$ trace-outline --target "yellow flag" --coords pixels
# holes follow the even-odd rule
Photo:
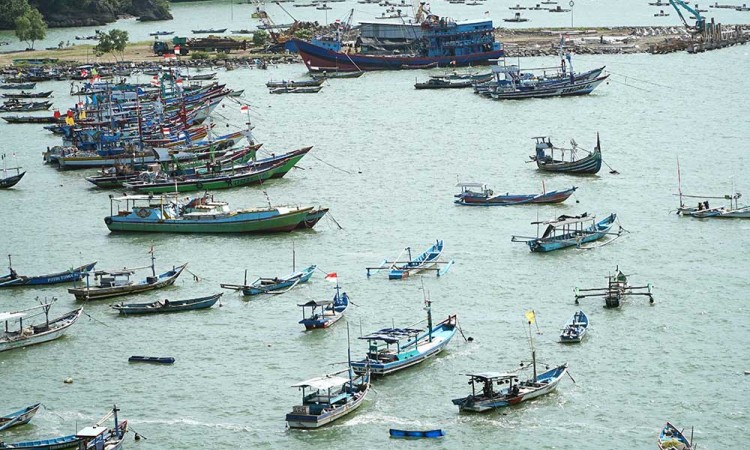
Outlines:
[[[525,314],[525,316],[528,322],[531,324],[535,322],[535,313],[532,309],[531,311],[527,311]]]
[[[74,124],[75,123],[73,118],[68,116],[65,120],[65,123],[70,126],[73,126]]]
[[[79,120],[85,120],[86,118],[86,110],[84,109],[80,111],[79,116]]]

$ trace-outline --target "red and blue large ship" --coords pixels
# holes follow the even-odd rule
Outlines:
[[[411,69],[439,67],[453,67],[483,65],[489,64],[489,60],[504,57],[504,51],[501,43],[495,42],[492,20],[477,20],[457,22],[451,19],[429,14],[421,24],[421,36],[415,43],[415,50],[409,53],[381,54],[371,54],[357,51],[356,45],[344,47],[339,38],[314,38],[311,42],[294,38],[287,43],[287,48],[298,52],[310,71],[334,71],[345,72]]]

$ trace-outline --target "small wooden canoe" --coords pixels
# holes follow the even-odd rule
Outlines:
[[[34,416],[42,404],[38,403],[1,417],[0,418],[0,431],[8,429],[12,427],[28,423]]]
[[[658,443],[659,449],[664,450],[680,449],[681,450],[691,450],[694,448],[691,442],[684,436],[682,432],[675,427],[671,423],[667,422],[662,429],[660,433]]]
[[[568,321],[561,333],[560,338],[560,343],[580,343],[586,334],[589,324],[588,316],[582,311],[577,311]]]
[[[431,430],[424,430],[426,431],[418,430],[419,431],[408,430],[390,429],[389,434],[391,438],[411,438],[415,439],[424,438],[437,438],[444,437],[445,433],[441,429]]]
[[[176,358],[170,357],[158,357],[136,356],[131,356],[128,360],[128,362],[135,363],[142,363],[163,364],[174,364]]]

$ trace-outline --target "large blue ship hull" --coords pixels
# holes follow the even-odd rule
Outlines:
[[[489,64],[489,60],[504,57],[503,49],[457,56],[411,56],[348,54],[327,49],[299,39],[293,39],[288,47],[295,48],[302,58],[308,69],[317,71],[324,70],[344,72],[351,71],[396,70],[441,67],[453,67],[483,65]]]

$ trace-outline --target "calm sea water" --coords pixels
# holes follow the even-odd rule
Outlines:
[[[356,80],[331,80],[318,95],[271,96],[263,85],[267,80],[303,77],[303,65],[220,72],[221,81],[246,92],[258,138],[275,153],[313,144],[315,149],[286,177],[263,186],[273,202],[327,205],[342,229],[325,219],[313,231],[269,236],[111,235],[102,220],[109,211],[108,192],[90,188],[82,172],[59,172],[42,164],[41,151],[59,141],[36,126],[0,126],[0,147],[29,172],[17,188],[0,193],[0,253],[12,255],[19,274],[45,273],[95,260],[102,269],[148,265],[148,248],[155,245],[158,269],[185,262],[200,281],[185,273],[173,288],[126,299],[133,302],[196,297],[220,291],[219,283],[240,283],[246,268],[251,276],[274,276],[290,272],[293,245],[298,266],[315,262],[326,272],[337,272],[342,286],[356,304],[332,330],[303,333],[297,303],[332,297],[333,289],[320,274],[287,294],[247,301],[229,291],[214,309],[166,316],[120,318],[103,300],[86,305],[86,314],[65,338],[44,345],[0,354],[0,414],[40,401],[47,406],[30,425],[3,433],[6,442],[73,433],[117,404],[134,429],[149,439],[125,444],[128,449],[247,448],[372,448],[389,446],[388,428],[444,428],[448,437],[431,445],[440,448],[655,448],[658,431],[666,420],[694,430],[701,448],[718,450],[735,446],[750,424],[748,360],[750,308],[746,305],[749,221],[697,221],[675,216],[678,155],[685,192],[719,194],[750,189],[750,122],[748,118],[750,47],[739,47],[693,56],[687,54],[578,57],[573,61],[579,71],[606,64],[614,79],[587,97],[498,103],[466,92],[415,91],[411,85],[431,72],[370,73]],[[445,255],[457,262],[445,277],[424,276],[436,319],[455,312],[470,344],[458,336],[438,358],[373,384],[375,390],[357,413],[317,432],[285,431],[284,414],[301,401],[294,382],[342,369],[346,357],[348,324],[354,358],[363,356],[366,346],[355,337],[392,324],[406,326],[425,319],[419,280],[387,281],[384,275],[366,279],[364,268],[396,255],[407,245],[420,252],[436,239],[445,239]],[[553,365],[567,361],[576,384],[565,378],[555,393],[518,407],[482,415],[461,415],[449,400],[469,392],[463,372],[511,370],[530,356],[523,313],[535,309],[541,333],[533,336],[540,360]],[[585,212],[602,216],[615,211],[628,235],[602,248],[531,255],[526,245],[510,243],[510,235],[535,233],[531,221]],[[618,265],[637,284],[654,284],[656,305],[634,299],[619,310],[605,310],[599,300],[582,303],[592,323],[587,341],[567,347],[555,342],[560,328],[575,311],[573,287],[601,287]],[[535,135],[551,135],[559,145],[574,137],[582,147],[592,147],[599,131],[605,161],[621,173],[584,178],[543,175],[527,162]],[[577,185],[576,196],[558,206],[465,209],[452,204],[456,180],[489,182],[496,192],[526,193]],[[0,312],[33,306],[36,298],[58,297],[57,314],[77,307],[65,286],[0,292]],[[219,192],[234,208],[265,204],[261,187]],[[244,121],[237,104],[225,100],[217,112],[219,127]],[[174,356],[175,366],[129,365],[129,355]],[[41,85],[55,89],[55,106],[71,106],[67,82]],[[400,448],[422,448],[423,442],[398,442]],[[521,62],[527,67],[553,63],[538,59]]]
[[[542,0],[488,0],[480,5],[451,4],[443,0],[431,1],[431,9],[435,14],[452,17],[458,20],[488,18],[492,19],[497,27],[515,28],[546,27],[651,26],[670,26],[679,27],[683,24],[671,6],[649,6],[647,0],[630,1],[606,0],[576,0],[571,8],[566,0],[557,1],[560,6],[571,11],[563,13],[551,13],[547,11],[521,11],[522,16],[529,18],[529,22],[519,23],[506,23],[502,19],[514,17],[515,11],[507,9],[518,4],[528,7],[538,4]],[[256,6],[247,2],[223,0],[171,4],[171,10],[174,20],[170,21],[141,23],[134,19],[125,19],[105,26],[49,29],[44,40],[36,43],[35,48],[56,47],[60,41],[76,44],[96,41],[75,41],[75,35],[90,36],[97,30],[122,29],[128,31],[132,42],[153,40],[149,33],[158,30],[175,31],[176,35],[191,36],[191,30],[212,28],[216,29],[229,28],[225,34],[231,35],[231,30],[249,29],[254,30],[261,22],[250,17]],[[293,2],[278,5],[269,1],[264,7],[274,22],[280,24],[293,23],[293,18],[302,21],[316,21],[322,24],[333,23],[337,18],[346,23],[350,10],[354,10],[353,22],[372,20],[382,15],[386,8],[373,4],[360,4],[353,0],[329,3],[330,10],[318,10],[313,7],[295,7]],[[708,9],[706,16],[724,24],[750,23],[750,12],[742,12],[731,9],[707,8],[714,2],[700,1],[701,9]],[[26,44],[18,41],[12,31],[0,31],[0,42],[9,42],[8,46],[0,46],[0,51],[26,49]],[[722,3],[741,5],[740,0],[728,0]],[[666,17],[654,17],[661,10],[670,15]],[[405,7],[403,12],[413,16],[410,6]],[[309,0],[295,0],[299,4],[309,3]],[[557,5],[541,5],[553,8]]]

